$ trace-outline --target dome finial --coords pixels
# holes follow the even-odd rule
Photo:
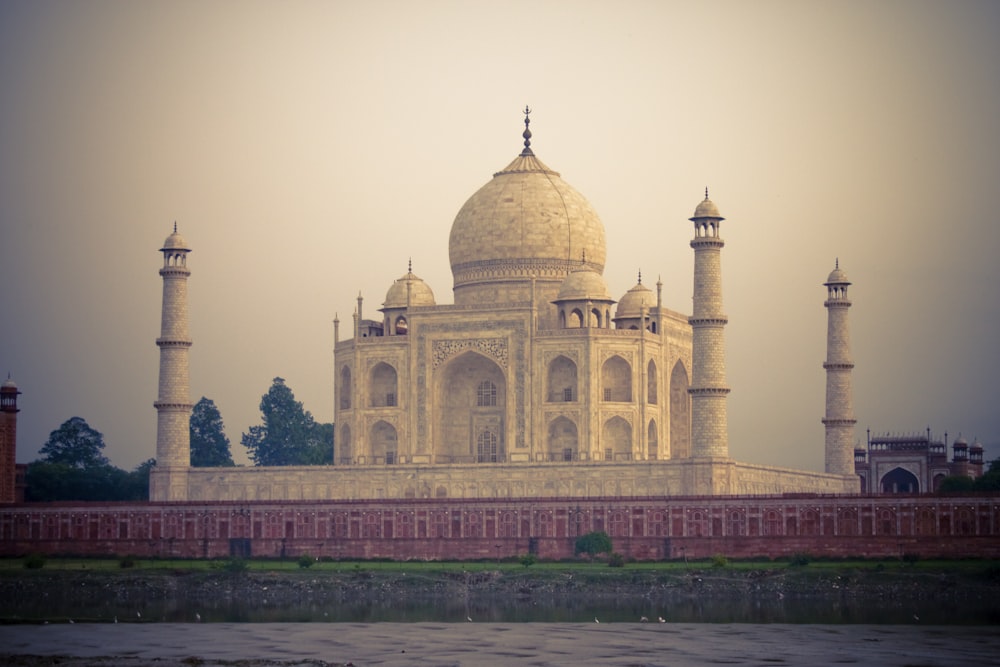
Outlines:
[[[705,192],[705,200],[708,201],[709,199],[709,189],[706,185]]]
[[[582,259],[581,261],[583,265],[586,265],[586,250],[585,247],[582,251]]]
[[[408,259],[408,273],[412,273],[412,257]]]
[[[639,269],[638,274],[638,284],[642,285],[642,278],[641,269]]]
[[[838,257],[836,258],[835,259],[835,269],[839,269],[839,257]]]
[[[174,226],[173,232],[176,233],[177,233],[177,223],[175,220],[174,223],[173,228]]]
[[[530,147],[530,141],[532,134],[529,128],[530,122],[530,117],[531,109],[526,105],[523,112],[525,115],[524,124],[525,122],[525,129],[522,135],[524,139],[524,148],[520,155],[523,156],[530,156],[534,154]]]

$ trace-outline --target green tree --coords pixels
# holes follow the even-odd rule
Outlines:
[[[938,490],[943,493],[963,493],[976,490],[977,486],[976,480],[964,475],[949,476],[942,479]]]
[[[211,399],[203,397],[194,405],[190,420],[190,465],[196,467],[213,467],[234,466],[230,448],[230,442],[224,432],[224,424],[218,409]]]
[[[108,461],[102,453],[104,446],[103,435],[91,427],[81,417],[72,417],[51,433],[48,439],[40,450],[45,462],[55,464],[63,464],[75,469],[85,469],[108,465]]]
[[[612,541],[605,531],[593,531],[577,538],[575,545],[575,555],[586,554],[591,558],[602,553],[610,554],[612,551]]]
[[[29,464],[26,473],[26,498],[30,501],[123,501],[148,500],[149,471],[156,461],[151,459],[141,464],[132,472],[127,472],[112,465],[100,452],[104,447],[103,436],[78,417],[73,417],[54,431],[40,451],[46,457]]]
[[[295,397],[282,378],[276,377],[267,393],[263,396],[260,405],[263,424],[250,427],[248,432],[242,434],[241,442],[247,449],[256,466],[312,465],[332,462],[332,425],[317,424],[311,415]]]

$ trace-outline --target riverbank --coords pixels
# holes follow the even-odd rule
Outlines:
[[[1000,620],[1000,568],[991,562],[923,564],[861,562],[794,566],[786,564],[736,564],[713,567],[711,563],[613,568],[582,563],[551,563],[526,568],[513,564],[342,563],[298,569],[258,569],[228,571],[218,564],[191,563],[188,567],[114,569],[83,565],[72,569],[0,569],[0,623],[118,622],[325,621],[389,620],[394,621],[462,621],[471,616],[497,621],[525,620],[568,621],[587,619],[592,609],[611,609],[608,613],[626,620],[670,610],[677,621],[700,620],[793,622],[799,610],[826,601],[836,614],[819,622],[893,622],[907,618],[919,607],[941,615],[935,622],[965,624]],[[705,619],[684,614],[714,604],[735,614],[742,606],[758,616]],[[971,608],[979,615],[963,620],[956,615]],[[864,609],[875,610],[875,617],[859,615]]]

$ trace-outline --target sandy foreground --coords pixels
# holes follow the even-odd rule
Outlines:
[[[713,664],[738,665],[838,665],[948,667],[1000,665],[1000,628],[961,626],[848,625],[662,624],[654,623],[603,623],[573,624],[551,623],[496,624],[492,623],[342,623],[84,624],[16,625],[0,626],[0,665],[79,667],[121,665],[125,667],[318,666],[366,666],[581,665],[661,666],[680,667]]]

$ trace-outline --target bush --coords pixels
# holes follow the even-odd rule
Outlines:
[[[790,566],[799,567],[803,567],[809,564],[811,559],[809,555],[804,553],[797,553],[792,556],[790,560]]]
[[[24,558],[23,567],[29,569],[40,569],[44,567],[46,560],[41,554],[30,554]]]
[[[623,555],[617,552],[613,552],[609,555],[608,566],[610,567],[614,567],[618,568],[623,567],[625,563],[625,559]]]
[[[127,555],[122,557],[119,561],[119,567],[123,569],[132,568],[136,565],[136,559],[132,556]]]
[[[711,560],[713,568],[724,568],[728,566],[728,559],[722,554],[714,554]]]
[[[526,568],[527,568],[537,563],[538,559],[536,555],[531,553],[528,553],[521,556],[519,560],[520,564]]]
[[[575,543],[575,555],[586,554],[592,558],[598,554],[603,553],[611,554],[612,550],[612,541],[605,531],[595,531],[579,537]]]
[[[248,568],[248,562],[241,558],[234,558],[229,559],[222,565],[222,569],[227,572],[233,573],[235,574],[245,572]]]
[[[303,554],[299,556],[297,563],[299,567],[304,569],[309,568],[317,561],[313,557],[308,554]]]

